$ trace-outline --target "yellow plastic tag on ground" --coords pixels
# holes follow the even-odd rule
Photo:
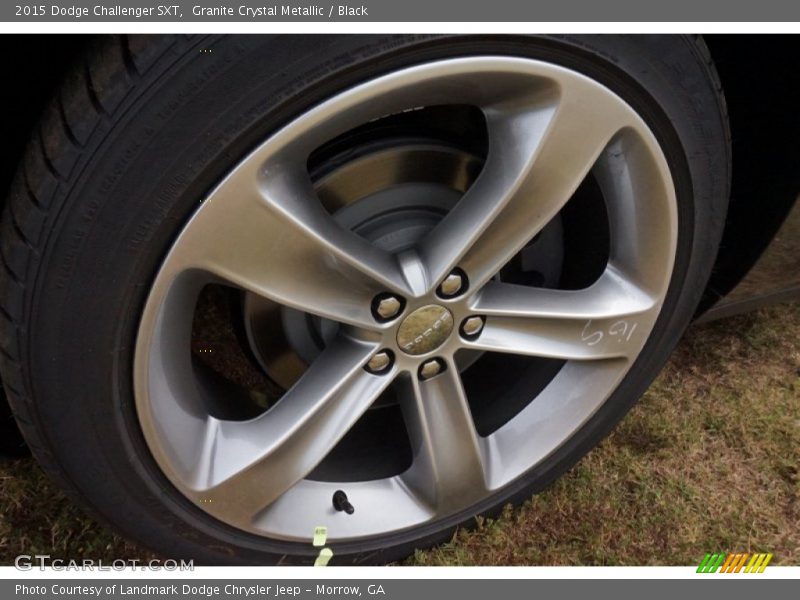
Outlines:
[[[323,548],[315,561],[314,566],[317,567],[322,567],[326,566],[332,557],[333,553],[331,549],[327,548]]]
[[[326,542],[327,538],[327,528],[324,526],[317,526],[314,531],[313,546],[318,547],[324,546]]]

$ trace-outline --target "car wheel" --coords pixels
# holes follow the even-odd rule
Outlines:
[[[124,534],[164,554],[215,564],[314,560],[314,527],[325,525],[338,563],[390,561],[450,537],[455,528],[542,489],[600,441],[651,383],[693,314],[714,259],[726,209],[730,159],[724,99],[702,40],[683,36],[516,37],[244,36],[240,37],[105,38],[68,77],[28,149],[4,214],[2,236],[2,375],[25,436],[36,457],[73,497]]]

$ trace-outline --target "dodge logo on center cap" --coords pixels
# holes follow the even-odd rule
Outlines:
[[[452,332],[454,323],[452,314],[444,307],[437,305],[427,305],[416,310],[403,320],[397,332],[397,341],[400,348],[409,355],[420,355],[433,351],[444,343]]]

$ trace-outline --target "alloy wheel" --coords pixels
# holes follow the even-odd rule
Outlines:
[[[561,446],[602,405],[630,369],[655,324],[670,281],[677,240],[676,200],[669,167],[655,136],[639,115],[610,89],[576,71],[530,59],[490,56],[437,61],[397,71],[344,91],[294,119],[241,161],[200,204],[177,238],[156,275],[141,320],[135,352],[134,377],[137,415],[151,453],[170,482],[199,508],[230,526],[273,539],[307,541],[316,525],[326,524],[332,541],[356,540],[406,530],[462,513],[497,494]],[[326,209],[309,174],[308,161],[316,149],[352,129],[403,111],[452,104],[476,106],[485,119],[488,148],[479,175],[424,235],[398,250],[379,244],[345,225]],[[260,299],[316,318],[323,347],[271,407],[249,419],[225,419],[209,412],[189,352],[194,307],[205,285],[220,283],[241,290],[256,303]],[[518,285],[498,276],[508,263],[558,216],[587,177],[594,177],[604,199],[609,239],[607,263],[595,281],[579,290]],[[389,388],[394,389],[411,452],[410,465],[390,476],[341,480],[314,477],[313,472]],[[506,421],[487,434],[476,427],[463,377],[470,364],[487,352],[560,360],[559,370]],[[337,510],[333,497],[344,490],[355,512]]]

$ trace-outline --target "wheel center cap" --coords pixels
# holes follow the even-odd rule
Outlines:
[[[405,318],[399,327],[397,333],[397,342],[400,348],[407,354],[416,356],[430,352],[441,346],[446,341],[453,329],[453,317],[449,310],[439,305],[426,305],[414,311]]]

